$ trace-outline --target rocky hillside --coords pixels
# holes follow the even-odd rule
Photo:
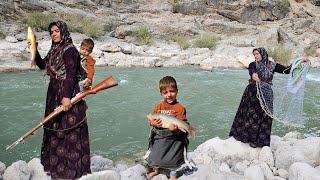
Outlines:
[[[0,49],[0,70],[20,68],[24,69],[29,67],[29,55],[26,48],[26,31],[23,19],[28,13],[41,12],[57,17],[62,17],[67,14],[75,15],[81,18],[91,17],[103,27],[103,36],[94,39],[97,44],[93,53],[98,65],[121,66],[142,66],[146,67],[191,65],[199,65],[203,68],[210,70],[215,67],[233,67],[238,68],[252,60],[251,50],[255,47],[263,46],[267,48],[274,48],[282,45],[293,51],[293,58],[309,55],[314,66],[319,66],[320,42],[319,36],[320,32],[320,2],[316,0],[227,0],[125,0],[57,0],[53,1],[39,0],[28,0],[24,1],[10,0],[0,1],[0,41],[2,45]],[[183,50],[177,43],[165,40],[167,36],[177,34],[192,37],[209,34],[217,38],[217,45],[211,49],[191,47]],[[132,36],[134,29],[139,27],[146,27],[150,30],[152,43],[148,45],[142,45]],[[46,32],[36,32],[39,43],[39,50],[42,55],[46,54],[51,42]],[[73,37],[75,44],[81,43],[82,38],[87,37],[83,34],[74,34]],[[195,39],[190,39],[191,44]]]

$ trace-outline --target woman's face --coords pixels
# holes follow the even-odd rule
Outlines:
[[[51,29],[50,31],[51,37],[54,43],[59,43],[61,40],[61,36],[59,28],[55,25],[53,25],[52,24]]]
[[[256,61],[261,61],[262,59],[262,57],[258,50],[254,50],[253,54],[255,58]]]

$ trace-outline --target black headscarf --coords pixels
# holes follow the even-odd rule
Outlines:
[[[276,64],[275,62],[269,60],[267,51],[262,47],[260,47],[258,48],[253,49],[253,53],[254,51],[258,51],[262,57],[262,60],[260,61],[255,60],[256,64],[256,67],[258,75],[260,80],[268,82],[272,83],[271,82],[273,78],[273,74]]]
[[[68,30],[66,23],[62,21],[56,21],[58,22],[54,22],[50,23],[48,29],[51,36],[51,27],[55,25],[57,26],[60,31],[60,34],[61,40],[59,43],[55,43],[52,39],[52,44],[50,49],[46,57],[48,59],[47,70],[47,74],[51,76],[55,77],[59,79],[62,79],[66,77],[66,72],[63,57],[64,52],[69,48],[74,46],[72,42],[72,39]]]

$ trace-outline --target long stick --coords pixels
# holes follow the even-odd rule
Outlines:
[[[95,94],[100,91],[103,90],[113,87],[118,85],[118,83],[114,80],[112,76],[109,77],[96,85],[92,88],[86,91],[80,93],[71,99],[71,104],[73,105],[80,101],[81,100],[86,96],[89,94]],[[25,134],[15,142],[9,146],[7,146],[6,150],[11,149],[17,145],[18,144],[22,142],[36,131],[45,124],[51,120],[56,116],[62,112],[63,112],[63,108],[61,104],[59,107],[58,107],[51,113],[47,116],[36,126]]]

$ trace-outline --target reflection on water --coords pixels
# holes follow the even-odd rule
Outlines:
[[[209,139],[218,136],[223,139],[227,138],[232,122],[243,92],[248,82],[248,72],[244,70],[217,70],[210,72],[199,70],[195,68],[119,68],[99,67],[95,74],[94,85],[111,75],[119,82],[119,86],[85,97],[89,107],[87,112],[91,144],[92,155],[97,154],[115,160],[125,159],[129,161],[142,156],[146,150],[149,131],[147,116],[156,104],[162,100],[158,88],[158,82],[164,75],[170,75],[176,78],[179,90],[178,99],[187,109],[187,117],[192,126],[208,130],[206,132],[196,133],[196,141],[190,140],[190,151],[200,144]],[[26,144],[17,146],[12,150],[6,152],[5,147],[12,143],[40,122],[43,117],[46,92],[47,86],[41,71],[29,71],[31,72],[1,73],[0,80],[0,149],[0,160],[8,165],[15,161],[22,159],[28,161],[34,157],[39,157],[42,138],[42,129],[38,130],[36,134],[26,139]],[[290,129],[275,121],[272,133],[281,136],[290,131],[296,130],[308,136],[316,136],[320,135],[319,108],[320,73],[315,68],[308,74],[305,92],[304,110],[306,121],[304,129]],[[277,96],[287,81],[287,75],[276,74],[274,80],[274,99],[275,106],[280,102]]]

